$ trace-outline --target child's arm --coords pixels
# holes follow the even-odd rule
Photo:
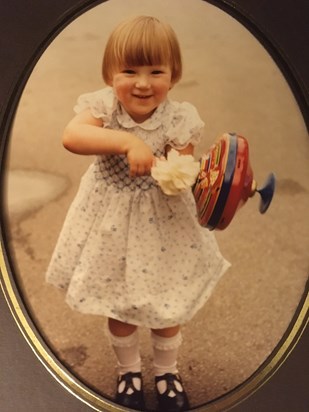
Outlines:
[[[133,176],[140,176],[149,174],[154,161],[154,157],[150,148],[140,139],[136,136],[127,132],[103,128],[103,120],[93,117],[89,109],[78,114],[69,122],[64,131],[62,140],[65,148],[73,153],[86,155],[115,154],[126,154],[130,168],[130,174]]]

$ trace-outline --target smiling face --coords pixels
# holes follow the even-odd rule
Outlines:
[[[180,80],[182,73],[182,64],[180,48],[176,35],[172,28],[153,17],[145,16],[139,16],[122,23],[112,32],[106,46],[102,66],[102,72],[105,83],[113,87],[119,100],[127,112],[135,121],[140,123],[150,117],[159,104],[165,100],[171,87]]]
[[[140,123],[148,119],[156,109],[167,97],[168,92],[172,86],[172,72],[168,65],[156,65],[154,66],[143,66],[121,67],[113,74],[111,85],[114,89],[116,96],[126,111],[132,118],[135,122]]]

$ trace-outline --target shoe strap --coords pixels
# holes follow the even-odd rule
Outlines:
[[[183,387],[181,379],[179,375],[176,375],[171,373],[167,373],[161,376],[157,376],[155,380],[157,384],[160,381],[165,380],[166,382],[167,388],[165,392],[166,393],[170,393],[168,392],[173,391],[176,393],[181,393],[177,388],[175,384],[175,381],[179,382],[182,387]]]
[[[127,393],[128,390],[131,389],[135,392],[138,392],[138,388],[137,390],[133,383],[133,378],[137,378],[141,380],[142,380],[142,377],[140,372],[129,372],[127,373],[119,376],[118,379],[118,387],[124,380],[125,384],[124,393]]]

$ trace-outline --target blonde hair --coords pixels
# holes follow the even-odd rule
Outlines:
[[[182,73],[182,63],[180,47],[177,37],[171,26],[160,21],[156,18],[147,16],[139,16],[132,19],[126,20],[118,25],[111,34],[108,40],[103,57],[102,72],[103,78],[106,84],[110,84],[114,73],[122,66],[161,65],[168,65],[172,73],[172,82],[175,83],[180,80]]]

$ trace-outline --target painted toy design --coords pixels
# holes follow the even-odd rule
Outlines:
[[[259,209],[260,213],[265,213],[269,206],[272,200],[275,188],[275,177],[273,173],[270,173],[262,188],[258,189],[256,181],[253,178],[253,174],[249,160],[249,147],[248,142],[245,138],[234,133],[226,133],[200,158],[200,170],[195,183],[192,188],[193,193],[196,203],[199,223],[203,226],[211,230],[223,230],[229,225],[235,214],[238,209],[245,204],[248,198],[259,192],[261,200]]]

